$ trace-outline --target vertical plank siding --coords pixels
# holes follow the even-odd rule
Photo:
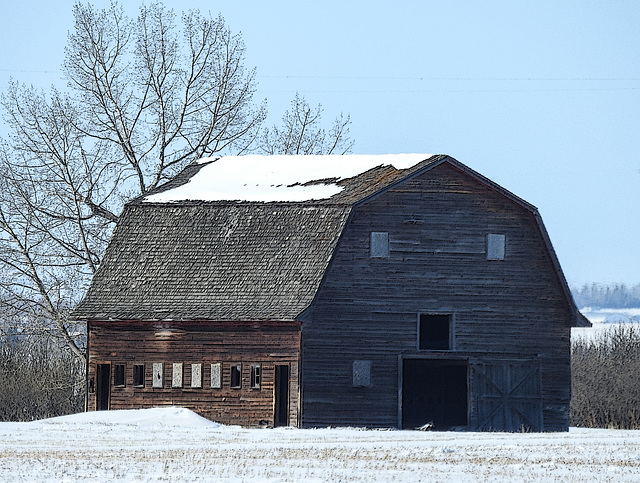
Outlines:
[[[319,291],[302,328],[302,426],[330,425],[397,426],[399,407],[399,356],[440,357],[443,351],[417,351],[418,313],[452,314],[454,349],[444,354],[481,362],[484,353],[493,359],[520,357],[540,360],[542,424],[546,431],[567,430],[570,383],[569,345],[571,309],[535,218],[530,210],[448,164],[442,164],[354,208]],[[367,387],[352,387],[353,360],[371,360],[371,384]],[[487,234],[502,234],[506,237],[505,260],[487,260]],[[370,253],[371,232],[389,232],[389,257],[371,258]],[[470,411],[477,410],[480,395],[470,393]]]
[[[172,322],[170,327],[155,328],[153,323],[131,322],[94,322],[89,323],[89,381],[95,381],[97,364],[112,364],[109,409],[125,409],[175,405],[190,408],[208,419],[226,424],[237,424],[245,426],[273,425],[275,364],[289,365],[289,423],[296,426],[298,420],[299,396],[298,370],[300,346],[300,332],[298,323],[216,323],[210,322],[188,323]],[[133,364],[145,364],[145,387],[133,387]],[[211,364],[222,363],[222,383],[220,388],[211,388]],[[231,389],[231,365],[242,365],[241,389]],[[163,363],[163,388],[153,387],[153,363]],[[114,386],[115,364],[125,364],[125,387]],[[172,387],[173,363],[182,363],[182,388]],[[201,364],[202,387],[192,388],[192,364]],[[252,365],[261,365],[260,388],[251,388],[251,369]],[[96,393],[89,393],[88,410],[96,410]]]

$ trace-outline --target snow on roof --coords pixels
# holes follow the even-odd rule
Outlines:
[[[293,202],[326,199],[340,192],[342,188],[335,183],[340,180],[353,177],[375,167],[391,165],[397,169],[406,169],[433,156],[429,154],[396,154],[392,155],[288,155],[263,156],[257,155],[203,158],[196,163],[206,165],[184,185],[145,197],[144,202],[212,201]]]

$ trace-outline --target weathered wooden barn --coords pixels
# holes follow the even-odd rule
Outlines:
[[[127,203],[94,281],[74,317],[88,323],[88,410],[178,405],[188,407],[213,420],[240,425],[293,425],[303,427],[338,425],[414,428],[432,422],[435,429],[567,431],[570,393],[570,327],[589,324],[576,308],[545,228],[535,207],[446,155],[388,155],[384,156],[250,156],[201,159],[156,192]]]

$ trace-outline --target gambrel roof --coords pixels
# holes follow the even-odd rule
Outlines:
[[[85,298],[72,315],[79,320],[295,320],[312,302],[354,206],[442,162],[451,163],[538,215],[535,208],[448,156],[411,154],[375,156],[258,156],[207,158],[192,164],[173,180],[153,192],[127,204],[97,273]],[[549,249],[568,297],[568,288],[547,237]],[[547,235],[538,217],[542,232]]]
[[[74,312],[74,317],[81,319],[154,320],[294,320],[312,301],[354,203],[386,187],[408,174],[441,158],[428,155],[399,155],[398,164],[411,167],[398,169],[392,164],[393,156],[335,156],[241,157],[209,158],[193,164],[173,180],[151,194],[138,199],[126,205],[98,271],[84,300]],[[222,180],[226,200],[200,189],[207,179],[212,179],[211,186]],[[229,173],[241,175],[240,182],[253,177],[254,187],[243,181],[235,191],[229,191]],[[340,177],[352,163],[365,170],[347,178]],[[256,179],[256,162],[261,162],[271,176]],[[264,201],[264,193],[276,191],[276,201]],[[291,181],[291,167],[297,168],[298,181]],[[279,170],[286,170],[283,183],[277,182]],[[337,176],[325,175],[333,169]],[[256,181],[263,182],[256,189]]]

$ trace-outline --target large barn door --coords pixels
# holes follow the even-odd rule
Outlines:
[[[468,415],[467,406],[468,369],[466,361],[444,361],[424,359],[404,359],[402,366],[402,429],[413,429],[427,424],[437,430],[446,430],[458,427],[466,427]]]
[[[538,362],[529,361],[520,363],[509,362],[484,364],[475,364],[471,366],[472,376],[472,397],[474,409],[471,420],[471,429],[481,431],[519,431],[523,430],[538,431],[543,431],[541,384],[540,368]]]

